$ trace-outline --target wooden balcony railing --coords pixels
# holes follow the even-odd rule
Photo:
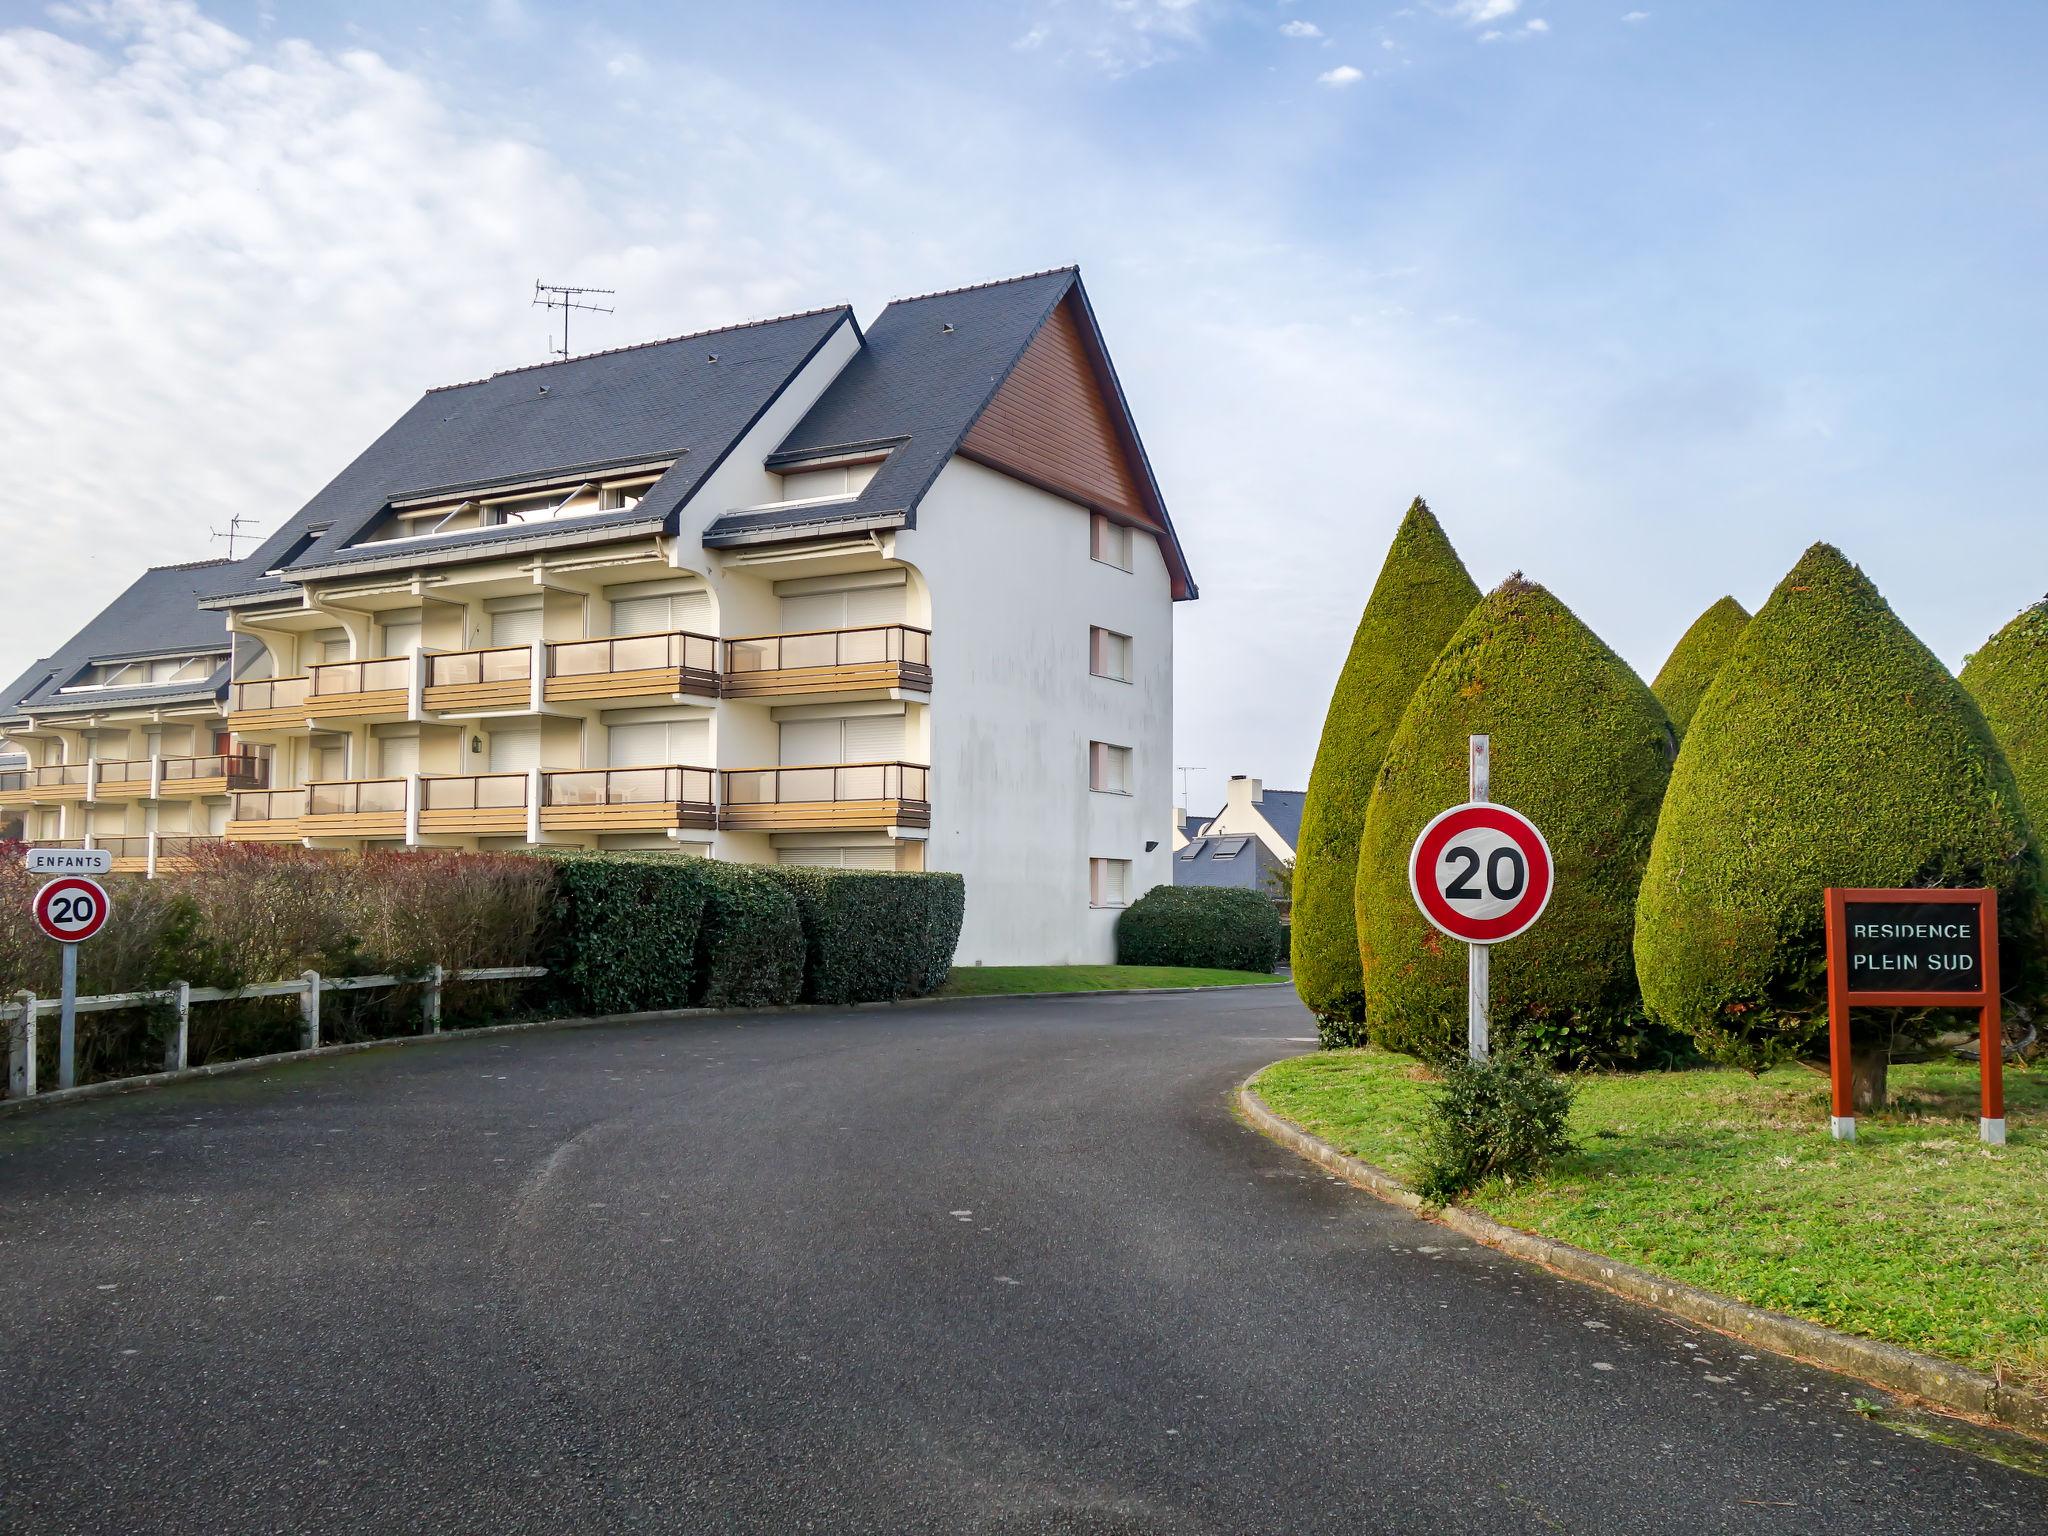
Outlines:
[[[311,688],[306,711],[311,716],[336,718],[403,717],[408,711],[412,663],[410,656],[320,664],[310,668]]]
[[[715,824],[714,769],[666,765],[543,772],[540,823],[546,830],[663,830],[688,827],[709,828]]]
[[[241,754],[215,754],[200,756],[165,757],[155,760],[161,771],[153,773],[152,759],[99,761],[95,793],[99,798],[132,798],[147,795],[154,783],[169,797],[189,797],[224,794],[234,790],[261,788],[267,780],[268,765],[263,759]]]
[[[723,771],[720,825],[730,829],[845,829],[930,825],[929,767],[901,762],[779,767]]]
[[[280,789],[236,793],[233,797],[230,826],[235,822],[294,821],[306,813],[307,792],[304,788]]]
[[[419,828],[422,833],[462,833],[523,834],[527,831],[529,776],[525,773],[495,773],[474,775],[423,777],[419,782],[420,805]]]
[[[165,859],[188,859],[199,850],[221,846],[224,839],[216,834],[160,834],[158,838],[158,868],[162,869]]]
[[[423,702],[427,709],[439,712],[519,708],[529,703],[533,654],[531,646],[487,648],[427,655]]]
[[[714,697],[719,693],[718,640],[684,630],[549,644],[544,696],[552,702],[687,693]]]
[[[12,804],[26,802],[29,798],[29,772],[24,769],[0,771],[0,798],[0,803]]]
[[[406,780],[402,778],[316,782],[306,785],[306,809],[301,825],[308,836],[370,837],[388,838],[406,835]]]
[[[30,787],[49,789],[76,788],[82,793],[87,781],[90,764],[80,762],[46,765],[30,768]]]
[[[912,625],[894,624],[733,638],[726,640],[724,694],[734,697],[841,692],[881,688],[931,689],[930,632]]]
[[[307,676],[293,676],[232,683],[230,690],[230,713],[259,712],[281,709],[298,710],[305,702],[311,691],[311,678]]]
[[[82,849],[87,846],[84,838],[59,839],[36,837],[28,840],[26,846],[33,848],[58,849]]]

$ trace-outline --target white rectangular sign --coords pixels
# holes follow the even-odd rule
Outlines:
[[[102,849],[29,848],[26,855],[26,870],[32,874],[103,874],[111,872],[112,856],[110,850]]]

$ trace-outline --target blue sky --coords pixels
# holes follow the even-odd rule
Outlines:
[[[1753,606],[1813,538],[1841,543],[1950,665],[2048,585],[2045,411],[2048,7],[1462,1],[1400,5],[1041,0],[985,5],[292,6],[122,2],[0,9],[0,320],[21,342],[0,378],[0,454],[12,467],[0,538],[38,582],[0,613],[0,672],[12,673],[75,614],[61,582],[95,590],[147,563],[200,557],[233,512],[273,527],[427,385],[542,356],[544,321],[524,306],[533,276],[618,286],[620,310],[579,333],[601,346],[845,299],[869,316],[889,296],[1080,261],[1205,593],[1179,617],[1178,761],[1199,765],[1194,800],[1218,800],[1227,770],[1303,783],[1332,677],[1393,525],[1411,494],[1427,494],[1483,586],[1518,568],[1553,588],[1648,677],[1690,618],[1726,590]]]

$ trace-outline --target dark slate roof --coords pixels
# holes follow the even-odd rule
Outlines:
[[[294,576],[415,553],[429,560],[482,545],[527,543],[588,530],[673,529],[673,514],[840,324],[853,322],[844,305],[494,374],[489,379],[431,390],[255,552],[219,577],[208,594],[217,598],[285,594],[286,582],[266,576],[308,532],[326,528],[288,567]],[[672,456],[677,460],[635,508],[542,524],[507,527],[403,545],[348,547],[395,499],[560,475]]]
[[[1280,791],[1264,789],[1260,800],[1255,807],[1284,839],[1289,847],[1298,849],[1300,830],[1306,791]]]
[[[919,503],[1062,301],[1073,294],[1082,310],[1084,331],[1101,343],[1077,268],[1065,267],[1027,276],[890,302],[866,332],[863,345],[766,463],[773,470],[846,453],[886,448],[889,454],[860,494],[843,502],[779,512],[754,509],[724,513],[707,528],[703,543],[716,547],[752,542],[771,532],[781,536],[883,527],[915,527]],[[1162,528],[1169,563],[1188,597],[1195,591],[1105,349],[1100,351],[1113,407],[1122,412],[1139,479]]]
[[[226,686],[226,662],[205,682],[98,690],[79,699],[61,698],[58,691],[88,665],[103,660],[229,650],[229,640],[222,617],[196,607],[198,592],[229,566],[220,560],[150,569],[51,656],[22,675],[0,702],[0,709],[13,714],[51,709],[96,709],[207,696]]]
[[[1234,836],[1197,838],[1175,853],[1172,863],[1174,885],[1247,889],[1272,898],[1276,895],[1274,878],[1284,866],[1260,838]],[[1215,854],[1233,844],[1241,844],[1241,851],[1233,858],[1218,859]]]

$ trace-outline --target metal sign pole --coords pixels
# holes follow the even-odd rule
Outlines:
[[[1490,947],[1484,944],[1468,942],[1468,1054],[1474,1062],[1485,1062],[1489,1056]],[[1469,800],[1474,803],[1486,803],[1490,797],[1490,736],[1475,733],[1469,739]]]
[[[75,1053],[78,944],[67,941],[61,945],[61,991],[58,1077],[60,1089],[75,1087]]]

